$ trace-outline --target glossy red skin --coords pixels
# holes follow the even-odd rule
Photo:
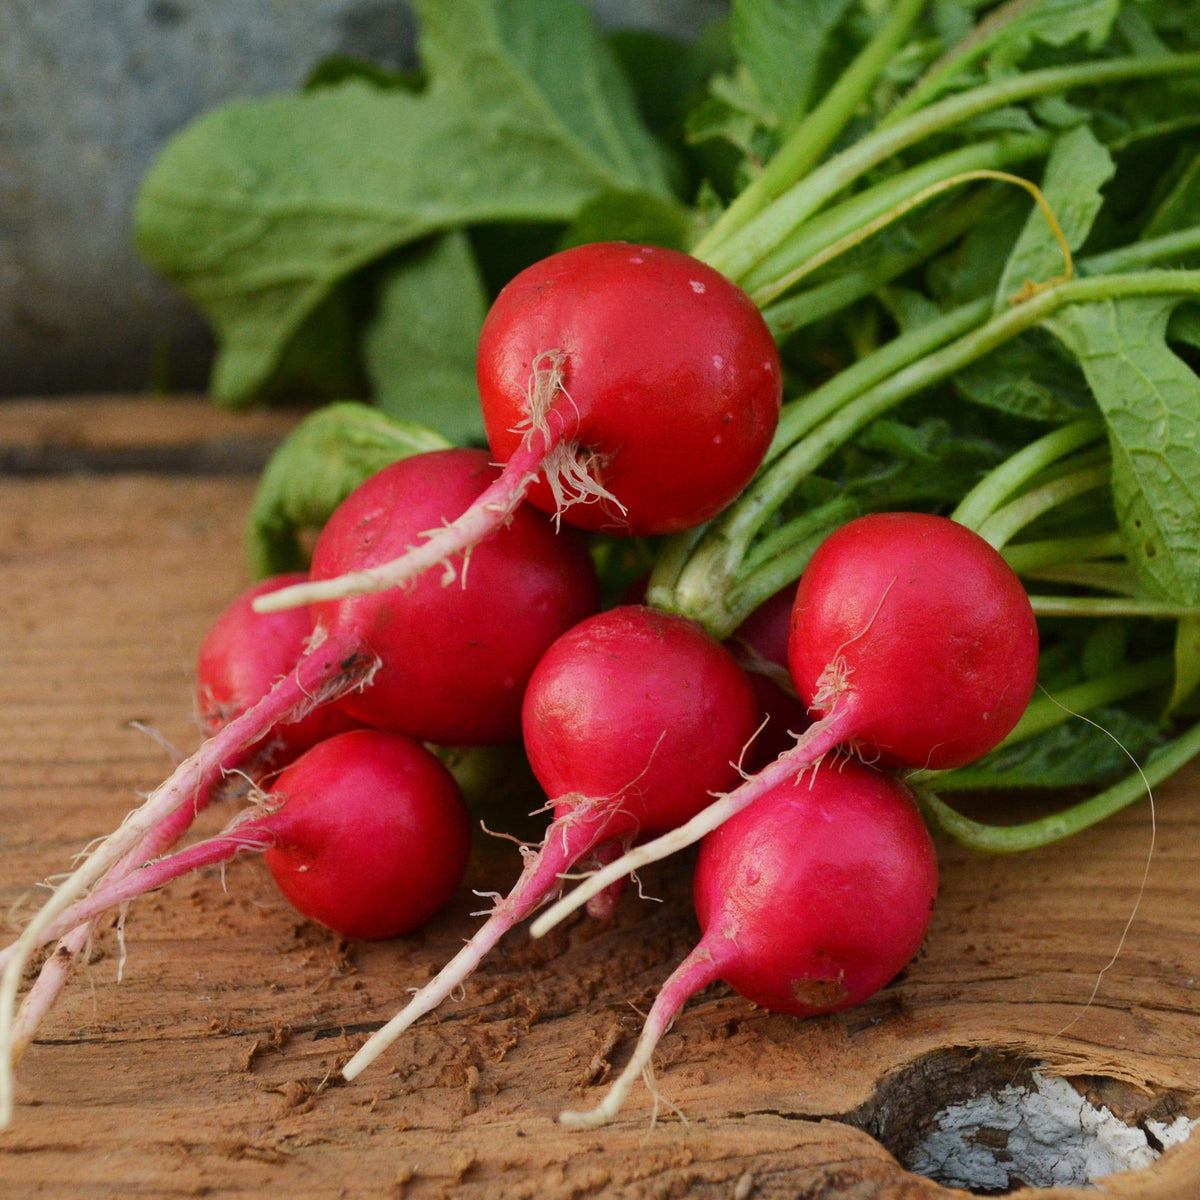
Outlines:
[[[757,710],[751,685],[728,651],[693,621],[641,606],[624,606],[606,611],[576,625],[549,648],[531,679],[523,710],[524,745],[532,770],[547,795],[554,800],[576,793],[589,797],[621,796],[621,810],[605,830],[608,837],[657,835],[685,821],[711,801],[710,790],[725,790],[737,781],[734,765],[757,725]],[[554,810],[558,817],[574,806],[570,800]]]
[[[203,639],[198,655],[195,690],[198,715],[205,734],[210,736],[253,705],[293,668],[314,628],[308,608],[296,608],[270,613],[256,613],[251,606],[255,597],[307,580],[306,574],[299,572],[270,577],[247,589],[222,610]],[[335,708],[323,705],[299,721],[275,728],[267,745],[271,762],[284,762],[327,737],[357,727],[359,722]]]
[[[538,660],[557,636],[599,607],[599,587],[592,561],[580,536],[569,528],[556,532],[549,517],[528,505],[521,505],[507,525],[471,550],[464,586],[460,559],[455,581],[446,585],[441,570],[430,570],[398,589],[312,605],[315,622],[337,647],[373,650],[384,662],[368,687],[339,701],[339,707],[365,723],[437,744],[472,745],[497,744],[518,738],[523,691]],[[420,534],[458,516],[497,474],[485,450],[453,449],[412,456],[389,466],[356,489],[331,516],[314,549],[309,576],[319,580],[389,561],[420,540]]]
[[[846,690],[838,703],[853,707],[855,741],[864,758],[884,764],[943,769],[971,763],[1001,741],[1025,712],[1036,682],[1039,643],[1035,618],[1025,590],[998,552],[974,532],[946,518],[914,513],[880,513],[859,518],[838,529],[818,548],[799,582],[791,620],[789,667],[800,696],[816,717],[830,709],[815,702],[822,675],[835,657],[844,660]]]
[[[447,902],[461,881],[470,850],[470,821],[459,788],[448,770],[426,749],[410,739],[373,730],[358,730],[324,741],[301,756],[281,773],[270,791],[284,803],[269,819],[275,845],[264,852],[265,861],[282,893],[299,912],[347,937],[374,940],[399,936],[423,924]]]
[[[788,648],[792,606],[796,589],[795,584],[790,584],[763,602],[734,632],[727,644],[748,675],[758,703],[760,724],[766,718],[766,723],[756,736],[747,761],[747,768],[753,772],[770,762],[795,744],[794,734],[799,734],[811,723],[806,707],[796,694],[788,679],[786,687],[776,678],[760,669],[766,664],[786,673],[788,669]]]
[[[839,1010],[865,1001],[910,962],[925,934],[939,883],[934,846],[908,789],[896,779],[850,759],[828,760],[764,795],[705,837],[700,846],[694,880],[694,901],[699,922],[721,965],[720,977],[751,1002],[776,1012],[801,1016]]]
[[[596,243],[557,253],[519,273],[501,292],[485,320],[479,344],[477,375],[488,441],[499,460],[506,462],[520,443],[527,418],[527,393],[535,359],[551,350],[563,355],[563,386],[580,418],[574,438],[607,461],[598,473],[605,487],[627,508],[625,515],[605,504],[575,504],[563,510],[563,519],[586,529],[643,535],[675,532],[702,523],[728,505],[748,483],[770,444],[779,416],[782,376],[777,349],[758,309],[741,290],[700,261],[678,251],[620,243]],[[554,497],[542,482],[528,494],[531,501],[548,512],[555,511]]]

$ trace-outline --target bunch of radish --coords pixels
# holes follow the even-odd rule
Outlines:
[[[307,577],[276,577],[246,592],[218,620],[201,650],[197,699],[208,740],[62,883],[4,955],[0,1032],[7,1066],[56,986],[35,987],[14,1033],[12,1017],[20,974],[34,949],[60,936],[74,953],[100,913],[198,866],[259,849],[284,894],[302,912],[349,937],[391,938],[430,918],[461,883],[470,834],[461,793],[429,746],[499,744],[519,738],[554,815],[511,890],[459,954],[348,1062],[343,1075],[353,1079],[415,1020],[453,993],[505,933],[557,893],[575,863],[605,864],[533,925],[537,934],[578,904],[605,914],[631,871],[703,837],[695,886],[703,939],[666,984],[631,1063],[595,1114],[565,1115],[574,1124],[610,1120],[686,997],[719,977],[761,1005],[789,1013],[827,1012],[866,999],[907,963],[922,939],[937,886],[931,840],[903,783],[882,768],[954,766],[975,759],[1002,740],[1026,708],[1037,671],[1037,630],[1025,591],[994,549],[960,524],[923,514],[882,514],[849,522],[825,541],[803,574],[722,645],[692,619],[636,603],[599,612],[599,584],[584,531],[640,536],[679,532],[707,521],[737,498],[768,450],[780,408],[782,370],[772,338],[754,304],[713,269],[674,251],[611,243],[566,250],[521,273],[500,294],[481,335],[478,378],[491,451],[452,448],[413,455],[372,476],[342,503],[319,535]],[[231,775],[248,781],[250,801],[222,833],[166,854]]]
[[[706,804],[689,789],[694,815],[677,802],[660,814],[659,776],[647,767],[637,833],[650,833],[661,822],[670,826],[593,873],[588,880],[533,923],[535,936],[543,933],[579,904],[593,901],[634,871],[704,837],[696,874],[696,906],[705,937],[668,980],[634,1054],[604,1101],[590,1113],[563,1113],[565,1123],[588,1126],[612,1119],[658,1041],[690,994],[721,978],[757,1004],[794,1015],[830,1012],[861,1002],[887,983],[909,960],[923,939],[937,889],[936,859],[928,833],[907,787],[886,768],[951,767],[975,760],[1007,736],[1027,706],[1036,682],[1038,633],[1028,597],[1014,573],[986,540],[950,519],[917,513],[876,514],[847,523],[823,542],[802,577],[790,609],[787,664],[798,696],[817,720],[792,738],[792,744],[737,787]],[[526,699],[526,747],[532,764],[550,795],[600,773],[615,754],[628,774],[626,717],[636,707],[639,726],[667,739],[677,721],[693,733],[660,697],[631,686],[612,667],[620,652],[593,647],[592,628],[624,643],[635,615],[654,611],[617,608],[562,636],[536,671]],[[513,893],[445,972],[415,995],[343,1068],[347,1078],[357,1077],[414,1020],[445,998],[475,966],[484,950],[549,892],[546,861],[561,872],[575,859],[576,806],[588,792],[555,810],[560,814],[539,856],[532,857]],[[602,835],[613,831],[612,821],[632,819],[611,795],[599,811]],[[641,678],[651,678],[658,666],[642,646],[629,647]],[[598,741],[592,703],[607,707]],[[663,765],[672,775],[683,771],[684,757]],[[583,802],[591,826],[595,801]],[[586,846],[594,846],[599,835],[588,829]]]

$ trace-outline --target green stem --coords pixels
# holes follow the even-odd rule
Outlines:
[[[824,317],[847,308],[859,300],[876,292],[914,267],[926,262],[983,219],[995,200],[995,188],[988,186],[971,192],[965,200],[956,203],[943,215],[922,223],[919,228],[909,230],[902,246],[889,248],[872,255],[864,262],[827,281],[774,301],[763,309],[763,316],[777,341],[781,342],[798,330]]]
[[[655,569],[651,579],[652,603],[692,616],[712,631],[726,626],[730,614],[726,598],[741,581],[740,576],[752,540],[790,496],[795,480],[770,468],[760,473],[731,509],[708,526],[701,540],[687,534],[688,548],[677,539],[669,540],[664,551],[670,558]],[[764,461],[770,465],[792,443],[801,442],[807,433],[860,394],[984,320],[991,309],[991,300],[984,299],[958,308],[909,333],[896,338],[872,354],[847,368],[809,395],[784,407],[772,447]]]
[[[820,214],[806,222],[742,278],[741,285],[761,308],[839,255],[845,253],[895,221],[948,190],[985,179],[994,179],[1000,167],[1046,155],[1053,141],[1048,134],[1011,134],[950,152],[906,170]],[[1018,177],[1009,177],[1009,182],[1017,182]]]
[[[728,524],[748,519],[758,527],[796,486],[860,429],[895,405],[941,381],[1046,318],[1065,305],[1125,295],[1200,292],[1200,271],[1158,271],[1075,280],[1055,285],[998,314],[961,337],[893,371],[872,386],[854,390],[845,385],[845,377],[891,351],[907,338],[916,336],[939,322],[893,341],[872,356],[841,373],[827,386],[842,404],[818,425],[802,411],[788,414],[788,423],[774,443],[769,467],[743,495],[749,514],[743,515],[741,500],[722,521]],[[799,432],[803,436],[781,454],[784,439]],[[940,320],[966,317],[965,306]],[[819,411],[822,416],[831,406],[823,394]]]
[[[985,16],[969,35],[930,66],[922,77],[880,122],[880,127],[889,126],[923,106],[930,99],[951,83],[954,77],[975,63],[1007,32],[1008,26],[1042,0],[1008,0]]]
[[[1142,269],[1164,262],[1176,261],[1189,254],[1200,253],[1200,224],[1148,240],[1136,242],[1078,261],[1077,266],[1082,274],[1091,275],[1119,273]]]
[[[991,298],[982,298],[954,309],[890,341],[869,356],[847,367],[811,393],[786,405],[781,413],[776,435],[764,463],[769,464],[857,396],[884,382],[901,369],[910,366],[970,330],[982,325],[993,309]]]
[[[1170,682],[1174,673],[1174,661],[1171,655],[1164,655],[1125,666],[1105,676],[1087,679],[1051,694],[1042,689],[1032,700],[1018,723],[992,753],[1029,740],[1087,712]],[[912,784],[931,783],[949,791],[975,784],[983,769],[973,765],[947,771],[921,770],[910,772],[906,777]]]
[[[1048,617],[1083,617],[1087,618],[1116,617],[1143,617],[1153,619],[1174,619],[1200,616],[1200,606],[1166,600],[1131,597],[1093,597],[1031,595],[1029,599],[1036,615]]]
[[[997,826],[975,821],[953,809],[927,788],[920,788],[922,804],[933,823],[957,842],[971,849],[995,853],[1010,853],[1038,848],[1073,835],[1102,821],[1142,798],[1152,796],[1151,790],[1200,753],[1200,722],[1172,741],[1151,753],[1141,769],[1093,797],[1063,811],[1020,825]]]
[[[677,573],[671,595],[659,590],[654,601],[715,628],[725,624],[723,597],[736,582],[752,538],[795,491],[795,486],[866,425],[903,400],[939,382],[1067,305],[1126,295],[1200,293],[1200,271],[1161,271],[1061,282],[1000,313],[958,338],[925,355],[908,358],[921,335],[930,336],[935,325],[939,336],[955,321],[965,323],[986,300],[959,309],[896,340],[844,371],[804,400],[787,407],[767,463],[736,504],[707,529],[685,565]]]
[[[666,610],[671,608],[673,601],[672,596],[681,575],[710,526],[702,524],[667,539],[662,543],[656,555],[647,584],[645,603]]]
[[[1055,430],[1024,447],[991,472],[963,497],[951,516],[956,521],[976,531],[1011,496],[1047,466],[1095,440],[1103,435],[1103,423],[1098,419],[1089,416]]]
[[[1106,562],[1068,562],[1032,569],[1026,573],[1026,578],[1038,582],[1087,588],[1096,591],[1108,592],[1129,598],[1141,598],[1141,589],[1136,573],[1128,563],[1122,560]]]
[[[1066,305],[1134,295],[1173,294],[1200,294],[1200,270],[1184,271],[1159,270],[1116,276],[1105,276],[1061,282],[1000,313],[957,339],[889,374],[873,386],[844,397],[844,404],[819,425],[808,422],[804,438],[781,455],[782,438],[777,435],[772,451],[777,460],[766,474],[779,477],[767,485],[764,476],[748,496],[771,485],[773,491],[785,494],[857,431],[895,404],[939,382],[1042,321]],[[966,305],[941,319],[967,315]],[[903,339],[897,339],[871,357],[883,355]],[[836,378],[841,379],[856,368],[849,368]],[[803,414],[796,414],[795,423],[799,427]],[[790,421],[787,432],[794,432]]]
[[[1107,486],[1111,478],[1111,465],[1107,462],[1054,479],[1041,487],[1033,489],[1005,505],[990,516],[977,528],[977,532],[994,547],[1001,548],[1017,533],[1039,517],[1071,499],[1095,488]]]
[[[875,130],[801,179],[734,233],[703,251],[707,262],[738,283],[756,266],[792,235],[799,225],[871,168],[925,138],[988,111],[1036,96],[1060,93],[1077,86],[1113,83],[1147,76],[1181,74],[1200,69],[1200,52],[1153,57],[1133,56],[1030,72],[984,85],[944,99],[888,127]]]
[[[1046,539],[1005,546],[1002,551],[1003,557],[1018,574],[1034,571],[1053,564],[1117,557],[1124,555],[1125,545],[1123,537],[1116,531],[1100,534]]]
[[[818,546],[833,530],[859,514],[861,510],[855,501],[846,497],[839,498],[809,510],[773,531],[747,551],[733,583],[720,594],[720,604],[711,603],[705,606],[705,624],[712,635],[720,640],[728,636],[762,603],[784,586],[797,580]],[[685,572],[676,590],[676,597],[687,594],[689,575]]]
[[[1167,683],[1171,680],[1174,672],[1174,661],[1171,655],[1163,655],[1126,666],[1105,676],[1085,680],[1060,690],[1055,696],[1043,691],[1035,697],[1018,723],[1001,745],[1006,746],[1030,739],[1083,713]]]
[[[842,132],[874,85],[924,7],[925,0],[899,0],[884,23],[816,106],[806,116],[757,176],[738,196],[692,251],[696,256],[704,258],[816,165]]]

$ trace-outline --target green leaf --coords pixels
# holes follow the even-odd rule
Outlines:
[[[258,395],[265,404],[278,399],[289,404],[325,401],[331,396],[363,396],[367,390],[359,356],[358,329],[367,290],[357,276],[337,282],[304,317],[295,336],[284,347],[273,374]],[[225,396],[214,396],[218,404],[233,407],[238,403]]]
[[[832,35],[851,6],[852,0],[733,0],[730,16],[730,30],[736,56],[749,74],[764,102],[775,116],[777,126],[785,133],[795,126],[812,104],[822,61]]]
[[[1093,404],[1086,380],[1076,363],[1062,352],[1044,333],[1032,330],[1005,343],[953,377],[953,383],[960,396],[972,403],[1026,419],[1042,422],[1061,423],[1076,419]]]
[[[1120,18],[1120,28],[1134,52],[1147,55],[1156,52],[1165,52],[1171,48],[1181,49],[1200,45],[1200,25],[1196,18],[1195,0],[1135,0],[1123,8]]]
[[[1183,303],[1173,312],[1167,330],[1167,342],[1177,342],[1200,351],[1200,305]]]
[[[939,783],[944,790],[1050,788],[1079,787],[1110,781],[1129,769],[1131,754],[1137,762],[1162,740],[1154,725],[1119,708],[1103,708],[1091,712],[1089,722],[1071,721],[1042,732],[1035,737],[996,749],[976,763],[946,775]]]
[[[1177,625],[1175,645],[1175,675],[1173,689],[1167,708],[1168,713],[1176,711],[1200,686],[1200,615],[1181,618]]]
[[[1200,151],[1191,153],[1184,167],[1143,228],[1141,235],[1142,239],[1151,238],[1193,227],[1200,222]]]
[[[863,510],[937,509],[954,503],[990,468],[1002,457],[994,444],[955,427],[941,417],[930,417],[914,425],[883,416],[866,427],[856,439],[825,467],[825,473],[835,476],[839,496],[855,498]]]
[[[628,80],[585,4],[572,0],[412,0],[420,20],[422,58],[438,89],[454,90],[469,113],[505,138],[533,139],[531,147],[544,151],[548,140],[559,153],[565,152],[634,190],[666,191],[666,180],[661,153],[641,121]]]
[[[588,204],[561,237],[560,246],[564,248],[600,241],[620,240],[686,250],[696,238],[695,217],[691,210],[674,201],[645,193],[606,193]]]
[[[259,479],[247,525],[246,542],[251,571],[255,578],[308,568],[304,534],[322,527],[335,508],[359,484],[385,466],[416,453],[446,448],[450,445],[441,435],[415,424],[396,421],[368,405],[350,401],[329,405],[314,412],[297,426],[274,453]]]
[[[415,92],[419,90],[424,81],[418,73],[390,71],[371,62],[347,56],[331,56],[318,63],[303,84],[304,90],[315,90],[344,83],[352,79],[357,79],[382,89],[397,89]]]
[[[1010,69],[1027,57],[1036,43],[1054,47],[1062,47],[1081,39],[1088,50],[1095,50],[1107,39],[1121,8],[1121,0],[1038,0],[1032,4],[1027,4],[1019,17],[1008,25],[1003,35],[991,49],[988,65],[991,72]]]
[[[773,118],[743,71],[730,74],[718,74],[710,82],[711,95],[691,109],[685,120],[685,132],[688,143],[694,145],[715,141],[725,142],[739,151],[753,167],[759,167],[773,150],[775,145],[771,129]]]
[[[639,123],[626,82],[586,12],[570,0],[496,0],[457,0],[452,5],[425,0],[419,6],[430,85],[419,96],[354,81],[306,93],[235,103],[204,116],[169,143],[143,184],[135,213],[138,241],[147,260],[177,281],[206,314],[220,343],[211,389],[226,402],[244,402],[263,389],[308,314],[348,275],[409,243],[439,232],[486,221],[569,221],[593,197],[607,191],[667,193],[663,168],[654,142]]]
[[[1049,48],[1051,53],[1077,40],[1093,51],[1107,39],[1121,7],[1121,0],[1013,0],[995,5],[987,15],[973,24],[961,20],[947,22],[942,14],[957,7],[953,4],[934,8],[946,50],[905,97],[901,108],[908,113],[952,90],[960,90],[1015,72],[1025,60],[1036,55],[1039,48]]]
[[[660,135],[678,134],[690,108],[700,100],[707,81],[717,72],[729,70],[733,63],[726,21],[716,21],[702,29],[694,39],[684,42],[644,29],[614,30],[608,37],[609,44],[631,85],[643,120],[651,131]]]
[[[1141,583],[1150,595],[1190,605],[1200,604],[1200,377],[1166,345],[1169,319],[1181,296],[1130,297],[1068,306],[1045,323],[1076,354],[1107,423],[1113,463],[1113,496],[1118,522]]]
[[[450,232],[398,257],[380,287],[376,311],[363,332],[363,353],[374,402],[392,418],[425,423],[457,444],[484,436],[475,377],[475,351],[488,300],[466,233]]]
[[[949,252],[932,261],[928,270],[928,280],[931,292],[944,308],[951,308],[996,292],[1002,272],[1015,242],[1027,220],[1028,213],[1027,196],[1014,186],[1008,186],[1008,196],[998,200],[988,218],[978,224]]]
[[[1080,125],[1057,138],[1046,165],[1041,190],[1071,250],[1076,251],[1086,239],[1103,203],[1101,188],[1113,175],[1115,167],[1111,156],[1087,125]],[[1040,284],[1063,275],[1065,270],[1063,252],[1046,216],[1038,205],[1034,207],[1008,259],[997,289],[995,307],[998,312],[1029,283]]]

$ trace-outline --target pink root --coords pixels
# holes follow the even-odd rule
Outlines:
[[[712,944],[705,938],[676,969],[663,985],[649,1013],[631,1059],[599,1104],[590,1110],[561,1112],[559,1122],[571,1128],[596,1128],[614,1119],[638,1078],[649,1070],[654,1050],[688,999],[719,978],[721,968]]]
[[[539,851],[526,850],[522,874],[508,895],[498,901],[485,923],[433,980],[417,991],[407,1005],[365,1043],[342,1069],[342,1075],[352,1081],[416,1021],[451,995],[472,973],[503,935],[562,887],[562,874],[596,846],[612,813],[612,807],[583,804],[551,823]]]
[[[248,751],[280,724],[295,720],[316,706],[366,684],[378,665],[372,657],[344,648],[325,646],[301,659],[295,669],[254,706],[208,740],[186,760],[114,832],[91,851],[76,870],[56,888],[6,953],[7,959],[0,982],[0,1128],[11,1122],[14,1055],[14,1013],[21,977],[30,958],[58,917],[110,872],[123,871],[122,863],[141,846],[162,847],[186,829],[197,808],[221,781],[228,766],[243,761]]]
[[[824,755],[845,741],[850,734],[851,716],[848,708],[817,721],[799,736],[795,745],[729,793],[719,797],[689,821],[659,837],[635,847],[595,873],[552,906],[532,924],[531,933],[534,938],[543,936],[574,911],[623,878],[698,841],[736,813],[786,780],[796,777]]]

